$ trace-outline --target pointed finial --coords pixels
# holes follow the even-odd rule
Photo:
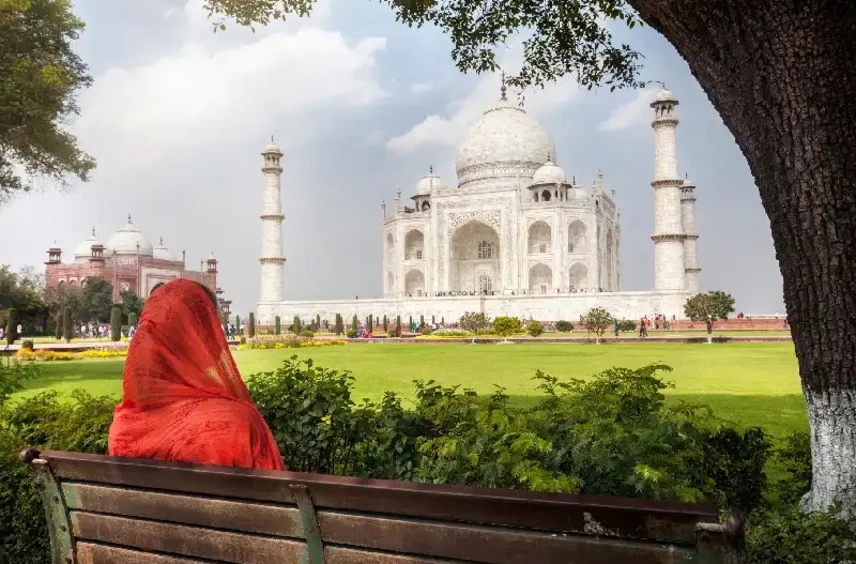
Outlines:
[[[429,165],[429,174],[433,175],[434,171],[433,170],[433,165]]]
[[[501,98],[502,102],[507,100],[506,93],[506,82],[505,73],[503,70],[501,77]]]
[[[688,173],[685,173],[685,179],[688,179]]]
[[[159,241],[160,246],[163,246],[163,238],[164,237],[160,236]]]
[[[576,181],[575,176],[576,175],[572,176],[572,185],[575,186],[576,186]]]
[[[129,212],[128,217],[128,223],[131,224],[132,222],[131,214]]]
[[[274,137],[275,136],[271,135],[271,143],[274,143]]]
[[[93,225],[91,233],[94,238],[96,236],[95,232],[95,228]]]

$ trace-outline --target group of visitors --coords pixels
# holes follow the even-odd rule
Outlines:
[[[21,324],[18,324],[16,328],[16,334],[13,336],[17,339],[23,336],[23,328]],[[7,336],[5,328],[0,327],[0,340],[5,340]]]
[[[245,328],[245,324],[241,322],[240,327],[236,327],[234,323],[228,323],[222,326],[223,331],[228,339],[232,339],[239,335],[243,334]]]

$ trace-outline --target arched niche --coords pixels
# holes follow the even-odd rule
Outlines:
[[[552,287],[553,278],[552,269],[548,266],[540,263],[531,267],[529,271],[529,289],[530,293],[548,293]]]
[[[574,263],[569,270],[569,284],[570,290],[579,290],[586,289],[588,285],[588,270],[587,266],[581,263]]]
[[[583,253],[587,251],[587,227],[581,220],[575,220],[568,225],[568,253]]]
[[[425,277],[421,270],[410,270],[405,276],[405,294],[412,296],[421,296],[425,295]]]
[[[420,260],[423,258],[424,248],[424,235],[419,229],[411,229],[405,236],[405,260]]]
[[[529,254],[547,254],[552,252],[551,244],[552,238],[552,231],[549,225],[543,221],[536,221],[529,227],[528,234],[528,250]]]
[[[501,251],[499,235],[496,230],[481,221],[473,220],[457,228],[450,239],[449,260],[449,289],[452,291],[479,292],[479,280],[484,280],[483,275],[490,277],[492,291],[499,291],[498,284],[501,279]]]

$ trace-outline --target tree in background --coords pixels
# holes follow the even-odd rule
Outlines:
[[[63,313],[59,312],[55,318],[56,325],[55,332],[55,337],[58,342],[63,336]]]
[[[586,328],[588,333],[594,333],[596,337],[596,344],[600,344],[601,339],[603,335],[614,323],[614,318],[606,309],[597,307],[596,306],[580,317],[580,321],[581,325]]]
[[[130,314],[134,313],[138,319],[141,315],[145,304],[145,300],[139,297],[133,292],[129,290],[124,290],[120,292],[122,314],[124,319],[129,319]]]
[[[86,278],[80,291],[75,318],[82,322],[94,322],[105,323],[109,321],[113,304],[113,285],[100,276],[92,276]]]
[[[14,308],[8,309],[7,316],[6,339],[7,345],[13,345],[15,341],[19,336],[17,333],[17,327],[19,320],[18,310]]]
[[[383,329],[384,333],[388,333],[388,319],[386,314],[384,315],[383,316]]]
[[[129,326],[134,326],[136,327],[138,319],[137,315],[133,312],[129,314],[128,322]]]
[[[503,343],[508,343],[508,337],[521,330],[522,326],[521,320],[515,317],[503,316],[493,319],[493,329],[496,334],[502,336],[504,339]]]
[[[420,326],[424,326],[424,315],[420,315]]]
[[[573,323],[566,321],[558,321],[555,323],[555,327],[558,332],[562,332],[564,333],[573,331],[574,327]]]
[[[320,331],[321,325],[321,318],[320,314],[316,314],[315,321],[315,329],[316,331]]]
[[[123,308],[119,307],[114,307],[111,311],[110,327],[111,331],[111,341],[116,342],[121,341],[121,332],[123,312]]]
[[[72,312],[70,307],[66,307],[63,311],[62,317],[63,337],[66,342],[70,342],[73,337],[73,317]]]
[[[542,322],[535,320],[530,320],[527,324],[525,329],[528,334],[533,337],[539,337],[544,331],[544,326]]]
[[[334,331],[337,336],[339,336],[344,333],[343,319],[341,315],[337,313],[335,320],[335,327]]]
[[[358,328],[358,318],[356,314],[354,314],[352,318],[352,320],[351,329],[356,332]]]
[[[275,319],[275,335],[280,335],[281,333],[281,320],[280,316],[276,316]]]
[[[66,0],[0,0],[0,121],[0,205],[16,193],[32,190],[30,178],[43,177],[67,187],[66,176],[73,176],[85,181],[96,164],[92,158],[79,149],[76,138],[64,128],[79,111],[75,97],[78,90],[92,84],[87,67],[72,49],[84,25],[71,11],[72,3]],[[14,169],[20,164],[25,174],[21,175]]]
[[[249,338],[254,338],[256,333],[255,320],[254,312],[249,312],[248,329],[248,334]]]
[[[301,321],[299,316],[295,315],[293,318],[292,331],[295,335],[299,335],[301,333],[302,329]]]
[[[401,331],[401,316],[397,314],[396,321],[396,335],[400,338],[402,334]]]
[[[7,266],[0,266],[0,311],[14,308],[18,315],[18,320],[14,327],[17,329],[17,324],[21,324],[27,331],[34,330],[39,327],[43,332],[47,327],[52,304],[44,298],[44,275],[36,272],[30,267],[23,267],[19,273],[14,272]],[[9,320],[4,316],[0,314],[0,322],[5,326]]]
[[[452,58],[463,72],[496,70],[496,50],[503,50],[511,35],[523,30],[524,61],[520,72],[506,81],[516,87],[538,86],[570,73],[587,89],[602,85],[612,88],[641,87],[639,54],[627,45],[614,44],[609,19],[631,28],[643,22],[662,34],[681,55],[745,155],[768,218],[783,280],[784,297],[808,407],[812,439],[813,489],[803,501],[804,511],[822,511],[838,502],[844,515],[856,515],[856,464],[842,465],[856,450],[856,331],[842,329],[856,324],[856,230],[852,229],[856,212],[854,155],[856,151],[856,65],[852,65],[856,14],[852,0],[719,0],[715,2],[688,0],[385,0],[405,25],[435,24],[452,38]],[[232,17],[241,25],[263,24],[290,14],[307,15],[313,4],[304,0],[204,0],[207,10]]]
[[[235,330],[238,335],[242,335],[244,333],[241,329],[241,320],[239,314],[235,314]],[[227,320],[227,326],[228,324],[228,318]]]
[[[687,317],[694,322],[704,322],[706,327],[708,343],[712,343],[712,332],[714,324],[717,320],[724,320],[728,318],[728,315],[734,312],[735,299],[729,294],[722,291],[710,291],[706,293],[700,293],[689,298],[684,305],[684,312]]]
[[[460,327],[465,330],[471,332],[473,336],[472,343],[475,343],[475,339],[478,333],[490,326],[490,320],[486,317],[484,313],[478,312],[465,312],[465,314],[461,316],[459,323]]]
[[[408,325],[408,330],[411,331],[412,331],[413,324],[413,320],[412,316],[413,315],[409,316]]]
[[[435,317],[433,314],[431,320],[432,325],[435,325],[436,324]]]

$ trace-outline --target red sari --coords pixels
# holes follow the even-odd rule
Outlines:
[[[123,401],[117,406],[109,435],[109,455],[226,466],[280,470],[284,468],[279,450],[266,423],[252,402],[231,355],[219,322],[219,316],[207,293],[190,280],[175,280],[159,288],[147,301],[137,330],[132,340],[123,375]]]

